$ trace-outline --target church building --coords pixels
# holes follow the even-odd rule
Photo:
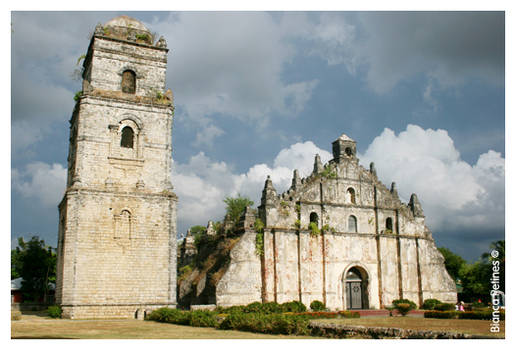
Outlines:
[[[294,171],[291,187],[284,193],[278,195],[270,178],[266,179],[258,211],[248,208],[234,230],[239,238],[229,253],[229,262],[216,271],[203,268],[194,270],[187,276],[181,276],[179,298],[180,305],[213,303],[219,306],[242,305],[257,301],[282,303],[295,300],[308,305],[315,300],[321,301],[332,310],[383,308],[391,305],[394,299],[408,299],[421,306],[425,299],[435,298],[445,302],[455,303],[457,299],[455,283],[445,269],[443,257],[436,247],[431,233],[425,224],[425,216],[417,196],[413,193],[407,205],[400,200],[394,183],[388,188],[379,181],[373,162],[368,170],[359,165],[355,141],[343,134],[332,143],[333,159],[323,166],[319,156],[315,157],[313,171],[307,178],[302,178]]]

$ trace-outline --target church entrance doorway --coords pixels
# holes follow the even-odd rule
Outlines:
[[[349,269],[345,276],[345,282],[344,280],[345,287],[344,289],[345,291],[346,309],[368,309],[367,286],[367,273],[358,267],[354,267]]]

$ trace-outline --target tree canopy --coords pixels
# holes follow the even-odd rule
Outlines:
[[[244,197],[239,194],[235,198],[231,197],[227,197],[223,200],[226,205],[226,214],[230,220],[236,223],[241,216],[244,212],[246,207],[254,205],[254,202],[247,197]]]
[[[25,242],[23,238],[19,238],[17,248],[11,251],[11,278],[23,277],[21,288],[25,300],[30,301],[37,301],[42,297],[45,299],[49,289],[49,283],[55,283],[56,275],[56,254],[53,248],[45,244],[44,240],[40,240],[38,236],[33,236],[29,241]]]
[[[460,256],[454,253],[447,248],[442,247],[438,248],[445,260],[445,265],[446,269],[452,278],[455,280],[459,278],[459,272],[462,266],[466,264],[466,260],[465,260]]]
[[[480,299],[484,302],[490,301],[490,296],[491,280],[493,272],[493,259],[499,260],[500,270],[500,290],[505,292],[505,240],[492,242],[490,245],[491,252],[483,253],[480,259],[473,263],[467,263],[463,258],[446,248],[438,248],[445,260],[445,267],[452,278],[461,282],[463,289],[459,297],[465,301],[471,302]],[[494,249],[498,252],[498,256],[493,257],[491,253]]]

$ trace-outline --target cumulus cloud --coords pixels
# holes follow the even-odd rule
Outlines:
[[[92,30],[96,22],[108,14],[97,14],[86,12],[79,13],[47,12],[12,12],[12,96],[11,103],[12,137],[13,153],[22,152],[29,146],[41,140],[49,134],[52,122],[63,121],[69,118],[74,104],[73,97],[74,93],[80,89],[80,81],[73,81],[72,74],[77,67],[77,60],[86,50],[88,43],[88,35]],[[33,127],[36,122],[38,127]]]
[[[204,127],[215,124],[211,117],[225,115],[255,124],[264,125],[272,113],[283,115],[294,115],[300,112],[310,98],[313,90],[317,84],[317,80],[290,82],[282,81],[283,66],[291,60],[295,52],[293,45],[288,42],[286,33],[281,30],[281,23],[270,14],[263,12],[232,13],[226,12],[200,13],[185,12],[172,14],[164,20],[149,25],[167,38],[171,50],[167,81],[175,92],[175,100],[187,116],[188,120]],[[221,136],[221,132],[210,135],[214,137]],[[202,139],[202,132],[198,132],[198,139]]]
[[[386,128],[368,147],[363,155],[358,155],[365,166],[374,161],[381,181],[389,186],[392,181],[397,183],[398,191],[403,201],[408,202],[411,193],[417,193],[427,217],[427,223],[432,230],[461,230],[504,229],[505,161],[501,154],[491,150],[480,155],[476,164],[471,165],[462,160],[459,153],[447,131],[441,130],[423,129],[416,125],[408,125],[406,130],[397,135],[391,130]],[[314,155],[318,153],[324,164],[332,158],[330,152],[319,148],[311,141],[294,144],[278,152],[271,165],[261,163],[250,167],[248,171],[243,173],[235,173],[228,164],[211,160],[202,152],[191,158],[187,164],[176,164],[173,176],[175,187],[180,199],[178,220],[180,228],[184,230],[193,224],[203,224],[211,219],[222,218],[224,211],[223,199],[227,196],[235,196],[239,193],[250,197],[258,206],[266,177],[270,175],[276,189],[280,193],[290,188],[293,170],[298,169],[302,177],[309,175],[313,169]]]
[[[255,206],[259,205],[261,194],[266,178],[270,175],[276,189],[281,192],[289,188],[294,169],[298,169],[302,177],[310,174],[313,168],[315,154],[319,154],[324,163],[332,157],[329,152],[319,148],[310,140],[303,143],[297,143],[280,151],[273,161],[272,166],[263,163],[254,165],[246,173],[235,173],[229,165],[224,162],[214,161],[201,152],[194,156],[185,164],[174,163],[173,180],[176,193],[180,198],[178,210],[178,225],[181,233],[189,227],[196,224],[204,225],[209,220],[222,218],[225,211],[223,199],[228,196],[235,196],[239,194],[247,196],[254,201]]]
[[[56,163],[51,165],[43,162],[33,162],[26,165],[24,169],[12,169],[12,188],[26,198],[32,198],[36,199],[45,207],[56,207],[62,198],[65,188],[66,183],[67,169],[60,164]]]
[[[381,135],[375,138],[361,157],[366,164],[374,160],[380,179],[388,185],[393,181],[397,183],[399,195],[406,201],[412,193],[416,193],[422,203],[430,228],[434,230],[475,229],[503,229],[504,225],[505,162],[500,153],[491,150],[479,156],[477,163],[472,166],[461,159],[459,154],[446,130],[423,129],[415,125],[408,125],[406,130],[397,135],[387,127]]]

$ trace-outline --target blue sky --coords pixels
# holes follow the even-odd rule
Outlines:
[[[505,40],[503,12],[90,12],[12,12],[11,55],[11,240],[38,235],[54,246],[57,239],[57,206],[64,192],[68,146],[68,122],[74,105],[73,96],[81,87],[81,81],[74,78],[77,60],[87,49],[90,35],[98,22],[103,23],[120,14],[127,14],[142,21],[150,30],[164,36],[169,46],[167,85],[174,93],[176,108],[173,135],[173,184],[179,197],[178,221],[179,233],[184,233],[189,226],[221,219],[224,212],[223,198],[239,193],[250,196],[258,204],[266,176],[270,174],[277,189],[285,190],[290,183],[293,169],[298,168],[302,175],[308,175],[316,152],[326,161],[330,160],[331,142],[343,133],[356,140],[360,161],[366,167],[374,160],[380,179],[388,185],[395,180],[401,198],[407,201],[412,193],[417,193],[438,246],[445,246],[472,261],[489,248],[489,243],[505,237]]]

